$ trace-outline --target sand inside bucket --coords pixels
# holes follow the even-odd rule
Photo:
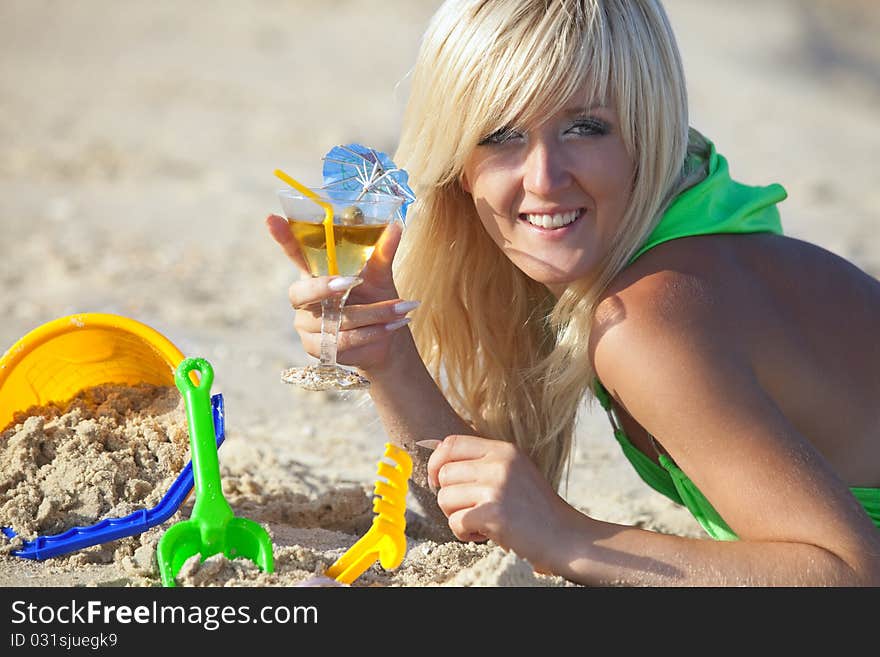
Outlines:
[[[12,424],[0,436],[0,525],[12,528],[21,539],[30,540],[39,535],[55,535],[75,526],[89,526],[104,518],[119,518],[138,510],[151,508],[159,502],[188,460],[189,445],[183,400],[176,388],[142,384],[134,386],[107,385],[85,389],[68,402],[31,408],[17,414]],[[1,539],[0,551],[12,551],[21,541]]]

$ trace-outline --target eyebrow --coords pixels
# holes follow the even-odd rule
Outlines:
[[[566,116],[577,116],[584,115],[596,110],[610,110],[610,107],[602,103],[594,103],[594,104],[587,106],[570,107],[563,110]]]

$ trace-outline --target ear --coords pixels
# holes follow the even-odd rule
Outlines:
[[[459,177],[459,183],[464,191],[469,194],[472,193],[470,185],[466,174],[463,170]]]

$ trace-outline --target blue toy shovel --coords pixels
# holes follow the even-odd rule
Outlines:
[[[157,558],[163,586],[170,587],[176,586],[175,578],[183,564],[192,556],[199,554],[202,561],[215,554],[222,553],[228,558],[245,557],[255,562],[263,571],[271,573],[274,567],[271,538],[263,527],[249,519],[234,516],[231,508],[223,496],[210,402],[210,390],[214,375],[212,367],[204,358],[187,358],[180,363],[175,372],[175,382],[186,403],[196,497],[190,519],[173,524],[160,539],[157,548]],[[194,384],[191,374],[194,370],[200,374],[199,383]]]

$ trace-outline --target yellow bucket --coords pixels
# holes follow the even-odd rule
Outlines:
[[[134,385],[140,383],[175,386],[174,372],[184,357],[177,347],[151,327],[126,317],[101,313],[82,313],[59,318],[39,326],[14,343],[0,359],[0,430],[7,428],[16,413],[37,405],[67,401],[84,388],[106,384]]]

